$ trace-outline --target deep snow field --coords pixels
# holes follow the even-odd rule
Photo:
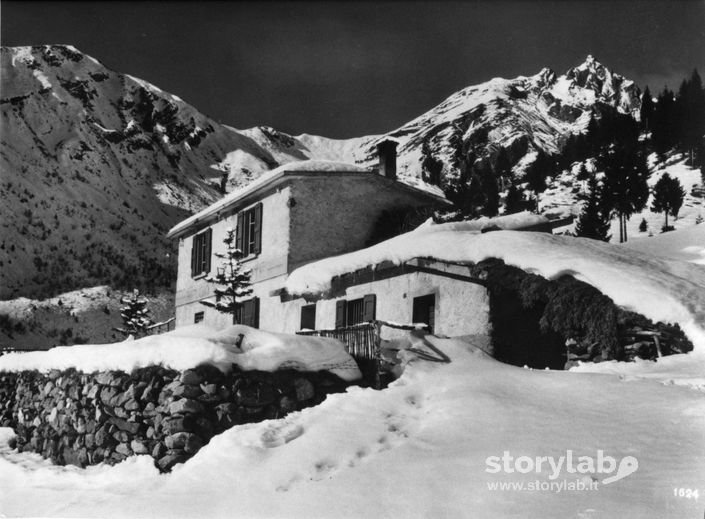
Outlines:
[[[328,398],[324,403],[277,420],[236,427],[215,438],[185,465],[177,466],[171,474],[160,475],[149,456],[134,457],[114,467],[55,467],[37,455],[13,453],[6,445],[12,431],[1,429],[0,466],[0,509],[6,517],[475,517],[635,517],[701,517],[705,501],[675,497],[674,488],[705,489],[705,394],[693,388],[666,384],[660,378],[530,370],[501,364],[474,347],[472,337],[466,342],[438,339],[432,342],[453,359],[446,366],[412,361],[401,378],[384,391],[355,388]],[[597,460],[598,449],[618,462],[628,455],[639,461],[636,472],[605,486],[599,482],[615,473],[569,473],[566,465],[557,473],[548,468],[523,474],[489,473],[488,456],[521,457],[566,456],[569,449],[576,460],[585,455]],[[597,481],[594,490],[491,490],[489,485],[507,482],[590,483]],[[702,357],[682,358],[681,362],[705,368]]]
[[[430,363],[410,358],[402,377],[382,391],[352,387],[346,393],[331,395],[320,405],[275,420],[235,427],[215,438],[186,464],[177,466],[171,474],[160,475],[149,456],[137,456],[113,467],[56,467],[34,454],[19,454],[8,447],[11,429],[0,429],[0,513],[9,517],[296,517],[659,518],[701,518],[705,509],[705,266],[672,258],[677,252],[703,244],[702,231],[677,231],[649,239],[669,260],[625,247],[535,233],[500,232],[481,234],[456,225],[419,230],[389,242],[386,251],[374,247],[291,276],[291,287],[323,287],[322,268],[332,274],[340,265],[373,262],[390,254],[398,261],[429,248],[438,247],[455,235],[454,250],[474,260],[488,254],[550,277],[569,271],[639,311],[660,301],[649,313],[677,319],[696,346],[692,353],[668,357],[655,362],[583,364],[570,371],[529,370],[496,362],[481,351],[484,338],[429,339],[452,359],[450,364]],[[206,328],[191,327],[159,336],[109,345],[112,357],[87,353],[91,346],[71,347],[70,364],[103,362],[102,367],[158,362],[183,368],[206,359],[225,361]],[[58,363],[45,353],[10,354],[0,358],[0,370]],[[668,254],[666,238],[676,251]]]

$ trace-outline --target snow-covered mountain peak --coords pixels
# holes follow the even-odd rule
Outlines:
[[[578,66],[570,69],[558,79],[552,93],[570,104],[571,99],[578,105],[588,105],[597,102],[608,104],[618,109],[621,113],[630,114],[638,118],[641,92],[634,82],[622,76],[611,71],[589,54],[585,61]]]

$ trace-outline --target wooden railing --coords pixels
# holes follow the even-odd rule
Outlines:
[[[302,330],[295,333],[302,335],[334,338],[345,344],[348,353],[357,360],[364,374],[368,373],[375,388],[379,389],[382,387],[383,367],[381,352],[381,331],[383,327],[410,331],[429,328],[424,324],[401,324],[378,320],[372,321],[351,326],[332,329],[310,330]],[[420,358],[436,362],[450,362],[449,358],[430,343],[424,341],[429,348],[436,353],[436,356],[414,348],[408,348],[412,351]]]
[[[151,326],[146,328],[151,336],[152,335],[165,333],[173,329],[172,324],[176,319],[173,317],[165,321],[157,323]]]
[[[348,353],[354,357],[362,359],[377,359],[376,347],[378,342],[376,338],[376,330],[375,321],[350,326],[333,329],[311,330],[303,330],[296,333],[300,335],[327,337],[338,339],[346,345]]]

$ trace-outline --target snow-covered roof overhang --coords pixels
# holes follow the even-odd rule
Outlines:
[[[438,188],[410,179],[410,182],[394,181],[378,174],[376,170],[367,169],[348,163],[329,161],[315,161],[309,160],[286,164],[264,174],[254,181],[241,189],[236,190],[194,215],[184,220],[172,228],[167,234],[167,238],[180,238],[220,219],[224,213],[236,210],[256,201],[271,189],[278,187],[286,181],[295,178],[307,178],[319,176],[355,176],[394,184],[398,189],[411,191],[417,195],[426,197],[431,201],[440,205],[451,205]]]

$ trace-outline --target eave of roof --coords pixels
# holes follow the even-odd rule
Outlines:
[[[381,175],[375,170],[367,170],[351,165],[348,169],[334,170],[323,170],[287,169],[288,164],[263,175],[243,188],[232,192],[196,214],[175,225],[167,234],[167,238],[178,238],[188,234],[192,228],[201,226],[218,220],[221,214],[239,205],[246,205],[267,190],[275,187],[290,179],[299,177],[304,178],[318,176],[334,176],[348,175],[395,184],[400,189],[409,191],[418,196],[424,196],[439,204],[446,205],[452,205],[446,198],[433,193],[398,180],[391,180]]]

